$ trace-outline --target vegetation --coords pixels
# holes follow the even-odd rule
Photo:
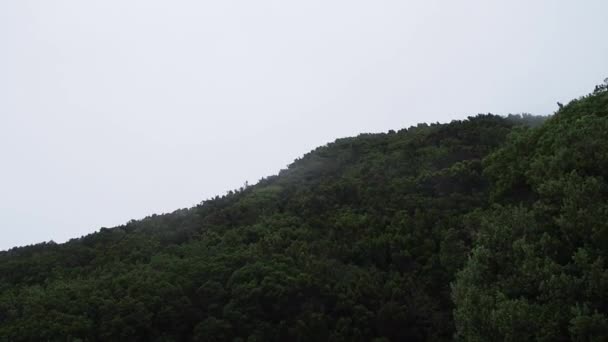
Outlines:
[[[588,341],[608,341],[608,331],[608,94],[605,87],[598,87],[593,95],[571,102],[539,128],[531,130],[514,130],[504,146],[485,160],[484,170],[494,185],[491,190],[492,206],[474,215],[476,223],[474,245],[471,256],[463,270],[459,272],[453,288],[453,297],[456,305],[455,318],[459,334],[467,341],[503,340],[507,341],[524,340],[557,341],[565,340]]]
[[[605,341],[608,337],[608,91],[599,85],[594,93],[561,107],[553,117],[479,115],[447,124],[423,124],[394,132],[341,139],[308,153],[277,175],[189,208],[132,222],[60,244],[47,243],[0,252],[0,341],[360,341],[452,340],[481,341],[544,340]]]

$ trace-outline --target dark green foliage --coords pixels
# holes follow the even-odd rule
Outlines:
[[[518,129],[513,131],[505,145],[485,160],[485,171],[494,184],[492,191],[494,203],[492,208],[476,214],[478,222],[472,255],[458,276],[453,288],[453,296],[456,305],[455,318],[459,334],[464,340],[475,341],[501,340],[508,341],[536,340],[549,341],[571,340],[580,341],[608,341],[608,92],[596,90],[594,94],[572,102],[564,107],[543,125],[534,129]]]
[[[134,221],[61,244],[48,243],[0,252],[0,341],[69,340],[94,341],[402,341],[414,340],[445,341],[458,337],[473,341],[516,340],[602,340],[608,336],[608,250],[608,212],[606,179],[608,167],[606,93],[598,89],[594,94],[566,105],[550,120],[529,115],[502,117],[486,114],[447,124],[423,124],[396,132],[341,139],[306,154],[277,175],[205,202],[196,207]]]

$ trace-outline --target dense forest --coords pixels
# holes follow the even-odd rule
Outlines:
[[[588,95],[569,102],[550,117],[480,115],[445,124],[422,124],[405,129],[336,140],[303,156],[277,175],[171,214],[155,215],[59,244],[45,243],[0,252],[0,341],[521,341],[608,341],[608,90],[604,84]]]

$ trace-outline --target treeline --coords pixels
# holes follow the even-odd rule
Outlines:
[[[592,94],[569,103],[551,117],[481,115],[447,124],[423,124],[403,130],[341,139],[306,154],[277,175],[173,214],[158,215],[59,244],[47,243],[0,252],[0,341],[406,341],[410,340],[523,341],[599,341],[608,340],[608,184],[608,93],[601,86]]]

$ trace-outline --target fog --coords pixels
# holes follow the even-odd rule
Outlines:
[[[186,207],[277,172],[307,151],[340,137],[398,129],[420,122],[446,122],[480,113],[513,113],[552,114],[560,103],[588,93],[608,75],[607,1],[316,1],[155,1],[149,0],[55,1],[0,0],[0,249],[51,240],[58,242],[149,215]]]

